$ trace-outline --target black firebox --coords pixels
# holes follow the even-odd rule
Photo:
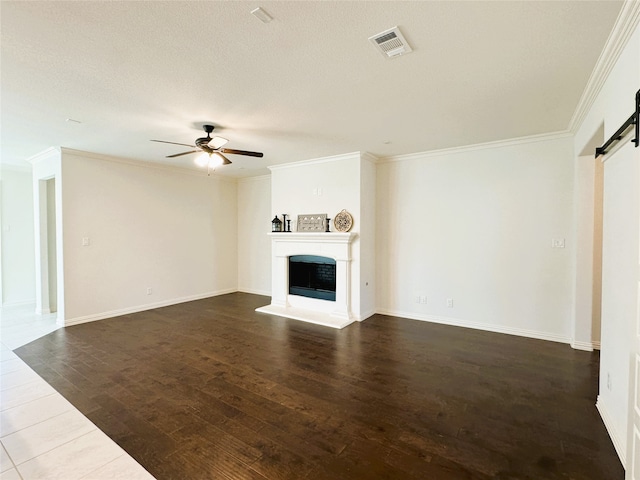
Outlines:
[[[289,294],[296,295],[325,300],[335,301],[336,295],[336,261],[332,258],[310,255],[297,255],[289,257]]]

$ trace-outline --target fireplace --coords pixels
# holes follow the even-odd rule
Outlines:
[[[336,295],[336,261],[330,258],[316,255],[295,255],[289,257],[289,294],[332,301],[335,301]]]
[[[282,232],[269,234],[272,239],[272,293],[270,305],[255,309],[259,312],[292,318],[335,328],[342,328],[352,323],[355,319],[351,311],[351,246],[357,234],[353,232],[344,233],[340,232],[327,233],[323,232]],[[316,276],[315,281],[309,282],[310,276]],[[328,280],[330,272],[332,279]]]

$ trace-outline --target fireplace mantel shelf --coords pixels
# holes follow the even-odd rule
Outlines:
[[[270,235],[274,241],[288,241],[303,242],[310,241],[314,242],[318,241],[325,242],[348,243],[352,242],[356,238],[357,234],[356,232],[273,232],[268,234]]]

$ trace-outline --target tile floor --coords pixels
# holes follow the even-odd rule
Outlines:
[[[30,342],[57,329],[55,314],[49,315],[35,315],[33,305],[0,308],[0,480],[62,479],[66,480],[83,479],[91,480],[114,479],[138,480],[154,478],[140,465],[15,355],[12,350]]]

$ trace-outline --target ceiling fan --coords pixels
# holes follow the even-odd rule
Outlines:
[[[209,136],[214,129],[214,125],[203,125],[203,128],[207,135],[206,137],[197,138],[194,145],[158,140],[150,140],[154,142],[164,143],[189,147],[195,149],[188,151],[166,156],[166,158],[172,158],[193,153],[203,152],[203,154],[196,159],[196,163],[201,166],[205,166],[214,167],[220,165],[227,165],[233,163],[223,154],[231,154],[258,157],[263,157],[263,153],[250,151],[222,148],[229,140],[217,136],[213,137]]]

